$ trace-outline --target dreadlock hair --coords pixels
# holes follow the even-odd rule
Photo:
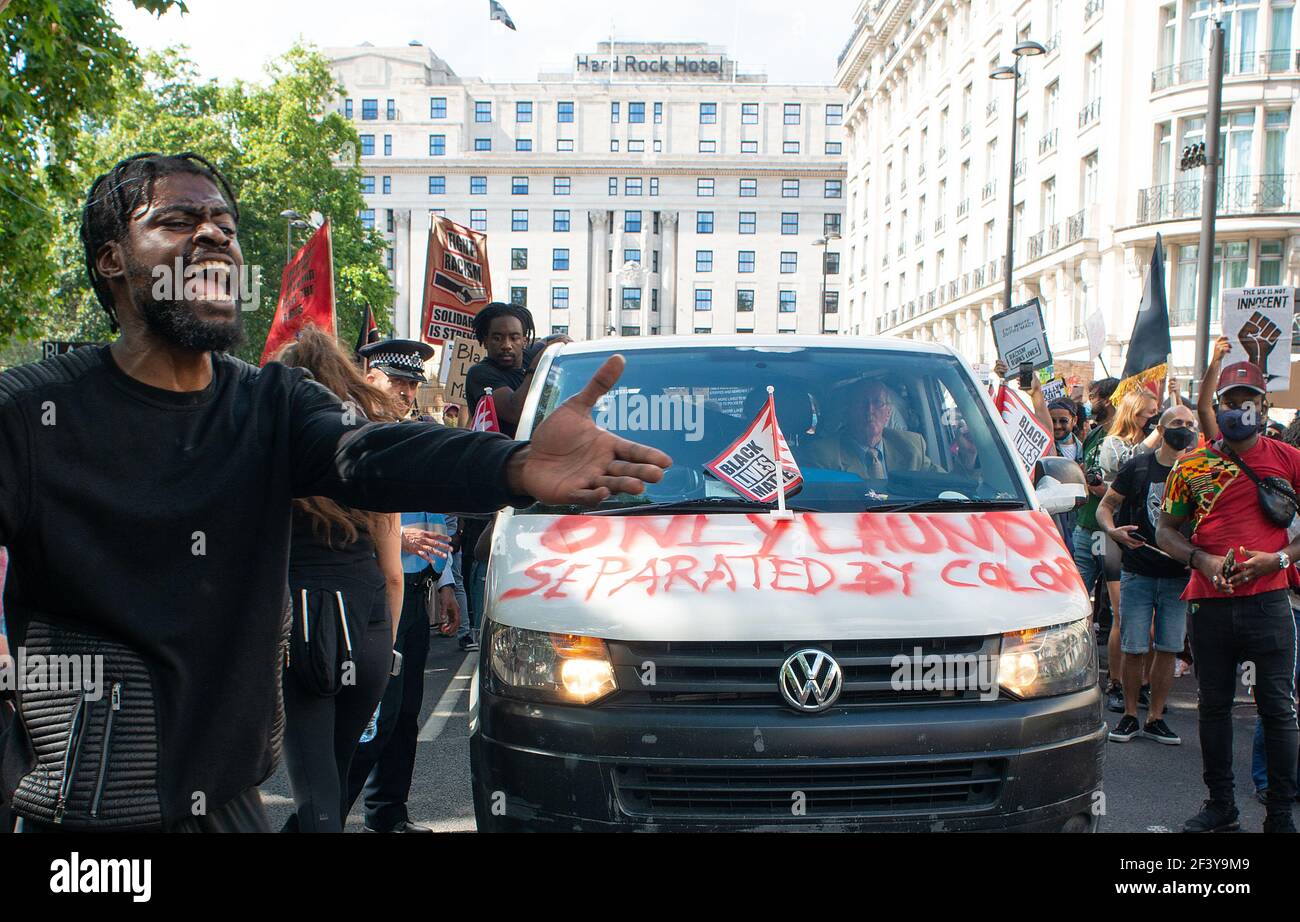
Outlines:
[[[482,345],[486,344],[491,323],[496,319],[503,317],[514,317],[520,321],[525,339],[528,343],[532,342],[535,336],[534,322],[530,311],[525,307],[519,305],[500,302],[490,302],[473,318],[473,331],[475,339]]]
[[[168,175],[186,173],[208,177],[221,191],[237,224],[239,215],[236,198],[228,181],[213,164],[199,154],[188,152],[171,155],[149,152],[125,158],[91,184],[81,216],[80,237],[84,250],[86,269],[98,301],[109,316],[111,331],[116,332],[119,326],[108,285],[95,268],[96,255],[105,243],[124,240],[132,216],[139,208],[150,205],[157,180]]]

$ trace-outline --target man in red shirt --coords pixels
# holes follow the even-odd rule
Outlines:
[[[1239,828],[1238,812],[1234,802],[1231,711],[1239,662],[1247,665],[1243,680],[1252,684],[1265,735],[1269,791],[1264,832],[1296,832],[1291,813],[1296,794],[1298,737],[1295,697],[1296,632],[1287,589],[1300,584],[1292,562],[1300,552],[1300,537],[1288,542],[1286,527],[1275,524],[1264,514],[1255,481],[1243,471],[1242,463],[1260,478],[1279,477],[1295,489],[1300,483],[1300,452],[1283,442],[1261,437],[1267,418],[1266,388],[1261,370],[1247,361],[1225,367],[1217,380],[1215,417],[1222,440],[1186,455],[1168,476],[1163,509],[1156,537],[1160,548],[1193,570],[1183,598],[1192,603],[1192,642],[1199,683],[1199,721],[1204,780],[1210,795],[1203,810],[1185,823],[1184,832],[1206,832]],[[1193,527],[1190,541],[1178,529],[1189,521]]]

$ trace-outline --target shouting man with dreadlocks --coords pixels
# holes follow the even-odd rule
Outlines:
[[[532,314],[525,306],[492,301],[474,317],[473,329],[476,340],[485,347],[486,358],[469,369],[466,380],[466,393],[469,410],[472,416],[487,387],[493,388],[493,398],[500,426],[503,432],[513,437],[536,367],[546,346],[571,340],[559,334],[536,343]]]
[[[615,492],[639,493],[672,462],[663,454],[596,428],[591,407],[620,377],[622,358],[607,361],[584,390],[542,423],[529,443],[425,423],[371,424],[302,371],[271,362],[259,370],[224,353],[242,339],[241,308],[230,282],[242,269],[236,198],[222,176],[200,156],[144,154],[121,162],[92,185],[82,216],[82,236],[93,289],[121,335],[110,346],[84,349],[0,374],[0,541],[11,553],[4,603],[14,650],[93,663],[79,684],[49,682],[17,690],[17,722],[0,743],[0,797],[11,801],[25,831],[132,829],[211,831],[267,828],[256,787],[274,770],[282,717],[278,695],[283,662],[291,499],[322,495],[354,508],[379,512],[460,510],[481,512],[533,502],[594,504]],[[174,283],[171,299],[158,298],[157,277],[179,266],[196,285]]]

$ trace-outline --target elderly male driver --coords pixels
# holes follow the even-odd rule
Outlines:
[[[885,480],[894,471],[936,470],[926,454],[924,440],[919,434],[900,429],[889,428],[889,421],[894,411],[888,388],[880,380],[868,379],[855,386],[849,395],[850,405],[845,426],[831,438],[811,445],[808,455],[809,466],[838,470],[855,474],[865,480]]]

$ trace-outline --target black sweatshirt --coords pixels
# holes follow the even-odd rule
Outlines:
[[[9,547],[10,561],[4,601],[12,645],[21,644],[32,617],[42,616],[119,640],[140,653],[152,672],[158,711],[160,791],[164,824],[190,815],[193,794],[202,792],[211,811],[274,771],[272,733],[279,719],[277,685],[290,538],[291,498],[321,495],[353,507],[377,511],[488,511],[529,500],[507,493],[503,465],[519,444],[504,437],[419,423],[373,424],[349,417],[339,400],[302,370],[271,363],[260,369],[228,356],[213,355],[213,382],[202,392],[176,393],[145,386],[120,370],[106,348],[88,348],[0,374],[0,545]]]

